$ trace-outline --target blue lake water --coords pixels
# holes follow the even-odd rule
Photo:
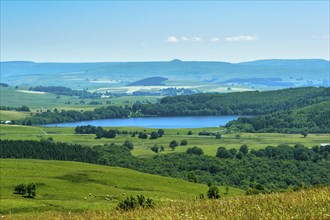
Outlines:
[[[158,128],[191,128],[212,127],[216,127],[223,126],[230,121],[236,119],[241,116],[189,116],[185,117],[145,117],[135,118],[113,119],[94,120],[86,121],[74,122],[54,124],[49,124],[45,126],[54,127],[56,126],[61,127],[74,127],[84,125],[88,125],[108,127],[121,127],[128,126],[135,127]]]

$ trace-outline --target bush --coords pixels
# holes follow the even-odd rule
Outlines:
[[[203,154],[203,150],[200,148],[195,146],[191,148],[188,148],[186,152],[187,154],[191,154],[202,155]]]
[[[140,132],[138,136],[138,138],[145,139],[149,138],[148,137],[146,133],[144,132]]]
[[[212,199],[216,199],[220,198],[219,190],[217,186],[210,186],[208,191],[207,194],[208,198]]]
[[[21,183],[21,184],[15,186],[14,190],[15,192],[14,193],[18,194],[22,194],[22,195],[26,194],[27,187],[26,184]]]
[[[15,186],[14,189],[14,193],[24,195],[27,193],[28,195],[28,197],[34,198],[36,195],[36,184],[34,183],[30,183],[27,185],[22,183],[20,184]]]
[[[122,210],[126,211],[134,209],[140,207],[146,208],[150,208],[154,207],[155,204],[153,200],[149,198],[146,199],[143,195],[137,195],[136,199],[134,196],[127,197],[124,201],[122,201],[117,205],[116,209],[118,210]]]
[[[180,146],[186,146],[188,143],[188,141],[186,140],[182,140],[180,144]]]
[[[156,139],[160,136],[159,135],[157,132],[153,131],[152,133],[151,131],[150,138],[151,139]]]
[[[176,140],[172,140],[174,141],[171,141],[169,145],[172,150],[173,150],[178,146],[178,142]]]
[[[187,134],[188,135],[192,135],[193,133],[190,129]]]
[[[133,143],[131,141],[127,140],[126,140],[123,145],[127,147],[128,149],[132,150],[134,147]]]

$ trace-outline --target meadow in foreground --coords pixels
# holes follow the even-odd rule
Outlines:
[[[215,200],[207,200],[187,201],[163,206],[159,206],[149,209],[139,209],[127,212],[103,210],[105,211],[88,211],[80,213],[60,212],[38,213],[20,216],[14,216],[23,219],[73,219],[77,220],[84,219],[215,219],[219,220],[236,219],[272,219],[276,220],[281,219],[304,219],[308,220],[315,219],[330,219],[330,187],[317,188],[304,190],[296,192],[290,192],[265,195],[245,196]]]

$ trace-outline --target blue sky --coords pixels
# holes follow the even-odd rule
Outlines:
[[[206,60],[236,62],[261,59],[282,58],[296,59],[305,58],[320,58],[329,60],[329,1],[207,1],[183,1],[179,2],[167,1],[67,1],[1,1],[1,61],[16,60],[29,60],[39,62],[87,62],[110,61],[146,61],[179,59],[186,60]]]

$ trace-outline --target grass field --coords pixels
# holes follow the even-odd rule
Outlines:
[[[31,114],[27,112],[10,111],[4,110],[0,110],[0,121],[9,120],[16,120],[24,118],[29,116]]]
[[[262,195],[241,197],[216,200],[205,200],[191,201],[164,206],[151,209],[142,209],[125,212],[96,212],[90,211],[83,213],[70,214],[66,213],[50,213],[44,216],[35,215],[28,218],[37,219],[73,219],[77,220],[84,219],[160,219],[203,219],[216,220],[239,219],[245,220],[264,219],[272,220],[285,219],[304,219],[308,220],[313,219],[330,219],[330,187],[326,187],[317,189],[305,190],[297,192],[290,192],[279,194]]]
[[[16,89],[12,87],[0,87],[0,94],[1,106],[17,107],[21,107],[23,105],[27,106],[34,112],[42,110],[45,111],[48,109],[69,110],[91,110],[95,108],[103,106],[107,106],[106,102],[111,100],[111,105],[119,106],[132,105],[137,101],[144,102],[149,102],[153,103],[157,101],[160,97],[152,96],[147,96],[143,97],[137,96],[126,96],[114,98],[102,98],[91,100],[93,99],[80,99],[75,96],[61,96],[57,99],[57,95],[48,93],[32,93],[26,89],[29,88],[20,89]],[[89,105],[87,104],[92,101],[97,101],[103,103],[103,105]],[[80,101],[84,101],[86,103],[81,105]],[[66,103],[70,102],[70,104]]]
[[[224,132],[219,128],[206,128],[184,129],[164,129],[165,133],[163,137],[153,140],[147,139],[143,140],[136,137],[132,137],[128,135],[118,135],[112,139],[108,139],[104,138],[100,139],[95,139],[95,134],[74,134],[74,128],[46,127],[32,127],[13,125],[0,125],[0,139],[29,140],[38,140],[44,137],[53,137],[54,141],[80,144],[90,146],[101,145],[109,143],[123,144],[125,140],[129,140],[133,142],[134,146],[132,153],[135,156],[150,156],[157,155],[149,149],[155,144],[164,146],[166,150],[162,153],[184,152],[190,147],[197,146],[203,149],[204,153],[208,155],[215,156],[218,147],[223,146],[227,148],[238,148],[245,143],[251,149],[260,149],[269,146],[276,146],[280,144],[288,144],[292,146],[299,143],[309,147],[330,142],[330,134],[310,134],[305,138],[298,134],[255,133],[240,133],[240,138],[235,137],[238,134],[224,134],[221,139],[215,139],[215,137],[197,136],[198,132],[203,130],[215,132],[220,131]],[[176,140],[180,143],[181,140],[188,140],[188,146],[179,146],[173,151],[169,148],[169,144],[172,140]],[[122,130],[141,131],[146,130],[146,132],[157,131],[157,129],[138,128],[130,127],[116,127],[117,129]],[[186,135],[189,129],[193,131],[193,135]]]
[[[0,166],[0,174],[1,178],[0,183],[0,212],[2,215],[39,212],[40,213],[46,211],[76,212],[90,210],[113,210],[120,200],[124,199],[126,196],[142,194],[153,199],[157,204],[176,203],[181,201],[195,199],[201,193],[206,194],[208,187],[205,185],[192,183],[182,180],[141,173],[133,170],[75,162],[32,160],[23,159],[1,159]],[[13,194],[14,186],[21,183],[30,183],[31,181],[37,184],[37,196],[33,199],[25,198],[20,195]],[[244,194],[242,190],[230,188],[228,195],[223,195],[230,197]],[[225,187],[220,187],[220,193],[225,192]]]

